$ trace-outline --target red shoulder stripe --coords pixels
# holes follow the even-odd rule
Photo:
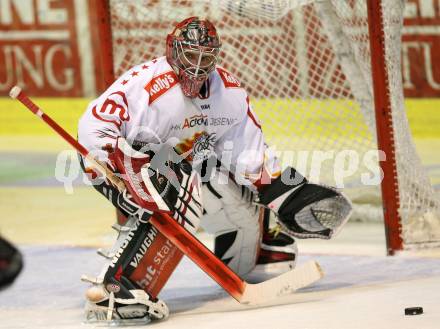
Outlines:
[[[261,125],[250,110],[249,97],[247,97],[246,100],[248,106],[247,109],[247,114],[258,128],[261,130]]]

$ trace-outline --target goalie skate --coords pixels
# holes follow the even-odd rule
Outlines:
[[[256,267],[254,271],[257,272],[261,272],[269,274],[278,275],[294,268],[296,264],[298,250],[296,241],[286,233],[282,232],[281,226],[278,224],[263,234],[263,235]]]
[[[151,321],[160,320],[167,318],[169,314],[168,308],[164,302],[158,299],[151,299],[145,291],[136,289],[129,291],[133,298],[127,298],[115,297],[115,292],[110,292],[105,288],[103,284],[96,284],[87,290],[86,294],[85,317],[87,323],[102,323],[118,325],[140,325],[150,323]]]

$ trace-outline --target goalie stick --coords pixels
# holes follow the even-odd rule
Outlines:
[[[234,298],[242,304],[261,304],[276,297],[288,294],[313,283],[323,277],[323,273],[318,263],[311,261],[281,275],[261,283],[254,284],[244,281],[217,257],[195,237],[166,213],[160,212],[155,210],[149,221],[178,248]],[[32,112],[43,120],[85,158],[100,172],[121,191],[126,189],[124,182],[103,164],[93,158],[85,148],[39,108],[19,87],[15,85],[10,92],[10,97],[18,100]]]

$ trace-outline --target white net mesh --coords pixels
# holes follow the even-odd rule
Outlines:
[[[190,1],[176,0],[134,1],[110,0],[115,72],[117,76],[132,66],[164,54],[166,36],[177,22],[191,16],[207,17],[216,25],[222,40],[221,64],[238,77],[248,92],[261,121],[269,144],[276,147],[284,164],[294,166],[311,180],[344,187],[353,200],[359,204],[355,217],[381,219],[381,211],[371,206],[380,203],[380,189],[377,177],[379,173],[375,126],[366,5],[366,0],[258,0]],[[416,154],[405,114],[400,73],[400,39],[402,22],[403,0],[387,0],[385,11],[386,53],[396,141],[400,207],[405,247],[440,242],[439,203]]]

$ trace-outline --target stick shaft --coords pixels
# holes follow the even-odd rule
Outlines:
[[[44,121],[57,133],[72,146],[82,155],[85,157],[90,153],[69,134],[60,126],[47,115],[22,91],[15,97],[31,111],[40,118]]]
[[[90,155],[88,150],[85,148],[63,128],[56,123],[51,117],[46,114],[21,90],[13,97],[18,100],[37,116],[39,117],[55,131],[59,135],[66,141],[76,150],[87,160],[91,163],[93,167],[104,175],[108,179],[121,191],[125,189],[125,185],[123,181],[116,176],[112,171],[108,169],[106,165],[101,163]]]
[[[234,298],[239,301],[246,287],[246,283],[219,259],[196,238],[167,214],[163,213],[155,213],[149,220],[157,229],[177,247]],[[47,115],[21,90],[17,89],[12,97],[17,99],[31,111],[39,117],[51,127],[57,133],[82,155],[91,162],[94,167],[101,172],[105,173],[106,177],[121,190],[125,189],[125,183],[112,172],[103,164],[91,157],[88,150],[86,149],[60,126]]]
[[[246,286],[245,282],[216,256],[203,244],[182,226],[165,213],[156,213],[151,217],[150,222],[177,247],[225,290],[239,302]]]

